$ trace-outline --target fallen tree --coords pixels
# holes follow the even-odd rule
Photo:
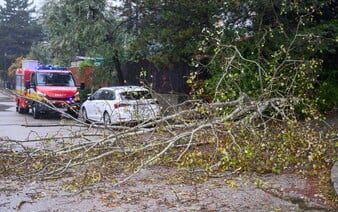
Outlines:
[[[244,94],[236,100],[228,102],[206,103],[199,101],[188,101],[176,107],[181,109],[184,104],[186,108],[157,120],[128,127],[114,126],[108,127],[80,122],[89,129],[98,129],[97,133],[91,134],[86,133],[80,134],[74,132],[74,136],[47,138],[41,138],[41,142],[48,142],[53,144],[42,149],[28,148],[24,146],[24,142],[1,138],[0,143],[2,163],[1,175],[13,174],[21,177],[26,176],[48,179],[62,176],[91,167],[95,168],[99,164],[104,164],[99,170],[105,173],[118,168],[120,172],[127,167],[131,175],[117,182],[116,185],[124,182],[148,166],[165,163],[174,164],[205,172],[227,170],[231,171],[240,169],[244,171],[273,172],[277,173],[295,166],[301,166],[305,168],[310,161],[316,161],[316,166],[323,167],[333,162],[331,157],[334,152],[333,144],[324,139],[322,133],[300,126],[298,122],[286,123],[278,120],[285,119],[285,108],[288,108],[291,100],[284,98],[275,98],[259,102],[251,100]],[[326,147],[319,150],[319,146]],[[13,152],[14,149],[22,151]],[[222,111],[227,111],[225,116]]]
[[[258,62],[244,58],[236,46],[228,45],[218,45],[213,58],[209,63],[213,64],[216,59],[221,71],[212,87],[212,96],[208,86],[200,85],[197,79],[198,73],[193,73],[188,80],[191,86],[191,99],[176,105],[166,104],[162,117],[156,120],[151,120],[131,126],[105,126],[94,123],[89,124],[63,113],[64,117],[76,121],[76,125],[86,129],[85,133],[74,130],[70,135],[36,139],[35,142],[40,142],[39,148],[28,147],[23,143],[32,141],[17,141],[6,138],[0,138],[0,175],[43,180],[64,177],[71,177],[84,180],[82,185],[89,186],[108,178],[116,186],[125,183],[144,169],[150,166],[168,166],[182,169],[199,179],[221,175],[226,172],[235,173],[243,172],[274,173],[290,172],[318,174],[332,165],[337,156],[337,146],[334,141],[337,133],[333,130],[313,127],[307,123],[297,119],[297,106],[309,103],[304,100],[304,90],[299,90],[305,85],[312,85],[312,70],[306,70],[314,64],[310,61],[290,60],[290,53],[294,39],[290,45],[277,50],[275,64],[269,64],[267,69]],[[318,113],[306,113],[316,118]],[[301,109],[311,111],[311,106]],[[210,98],[203,98],[206,94]],[[250,78],[248,87],[248,74]]]

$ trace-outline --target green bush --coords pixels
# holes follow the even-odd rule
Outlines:
[[[325,81],[327,82],[323,82],[319,87],[317,92],[318,106],[321,112],[322,111],[323,112],[328,111],[338,106],[338,84],[333,82]]]
[[[90,88],[87,87],[83,89],[79,91],[80,101],[81,102],[83,102],[87,100],[88,96],[91,92],[91,88]]]
[[[218,141],[215,145],[215,150],[210,145],[208,148],[198,147],[188,152],[184,157],[180,165],[191,168],[194,167],[202,167],[209,171],[212,164],[217,164],[218,171],[222,171],[226,170],[231,171],[237,170],[246,171],[251,171],[261,173],[274,173],[278,174],[287,171],[299,172],[303,174],[307,173],[316,174],[321,170],[331,166],[337,157],[336,152],[337,148],[334,143],[329,141],[335,135],[329,132],[325,135],[298,122],[291,122],[288,124],[272,124],[264,130],[257,129],[254,132],[245,128],[240,128],[229,130],[226,124],[223,132],[217,136]],[[214,139],[212,134],[208,134],[204,133],[199,142],[208,142],[212,144]],[[208,141],[204,140],[209,137]]]

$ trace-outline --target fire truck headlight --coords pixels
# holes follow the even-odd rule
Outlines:
[[[80,97],[79,92],[77,92],[74,97],[74,101],[76,102],[80,101]]]
[[[38,100],[43,101],[43,100],[45,101],[49,100],[47,98],[47,95],[39,91],[37,91],[37,96]]]

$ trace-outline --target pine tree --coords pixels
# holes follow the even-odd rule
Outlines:
[[[37,41],[42,36],[41,29],[33,16],[35,9],[32,5],[32,1],[26,0],[5,0],[4,6],[0,6],[0,57],[2,58],[0,62],[0,69],[4,70],[4,75],[9,66],[14,62],[17,57],[23,56],[29,53],[31,47],[34,41]]]

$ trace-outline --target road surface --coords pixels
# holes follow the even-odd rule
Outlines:
[[[0,141],[8,140],[12,140],[22,144],[29,147],[35,146],[41,143],[41,139],[47,139],[59,137],[64,137],[73,136],[80,133],[85,132],[89,129],[88,128],[77,123],[75,120],[55,117],[43,117],[40,119],[34,119],[31,114],[20,114],[16,112],[15,96],[8,90],[0,89]]]

